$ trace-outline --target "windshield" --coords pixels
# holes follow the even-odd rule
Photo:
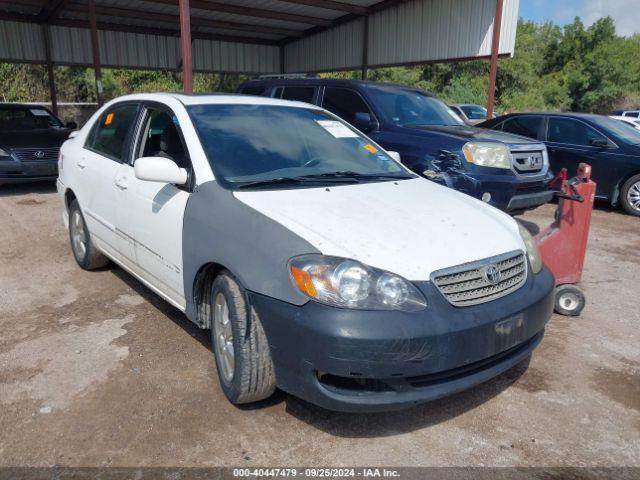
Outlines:
[[[605,129],[618,141],[629,144],[636,145],[640,144],[640,131],[633,126],[624,122],[606,117],[597,117],[594,121],[595,123]]]
[[[220,104],[192,106],[188,109],[209,161],[217,177],[224,185],[234,188],[272,181],[293,180],[302,177],[315,177],[314,182],[332,183],[331,178],[342,183],[346,181],[345,176],[354,179],[358,176],[366,176],[370,179],[413,178],[408,172],[382,150],[349,126],[326,113],[319,110],[268,105],[233,105]]]
[[[369,95],[373,98],[386,120],[398,126],[441,125],[453,126],[464,125],[463,121],[446,105],[438,99],[418,90],[411,90],[395,87],[367,85]]]
[[[484,107],[477,105],[465,105],[460,107],[468,118],[472,120],[485,120],[487,117],[487,111]]]
[[[51,127],[62,128],[63,126],[61,122],[44,108],[32,107],[34,108],[14,108],[4,109],[0,108],[0,131],[13,130],[24,130],[45,129]]]

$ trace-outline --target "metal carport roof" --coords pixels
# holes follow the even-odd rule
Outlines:
[[[0,0],[0,61],[42,63],[53,65],[75,65],[96,67],[100,92],[99,67],[117,67],[174,70],[182,70],[185,89],[189,92],[191,71],[213,72],[258,73],[315,72],[362,68],[364,77],[369,67],[495,57],[513,54],[518,14],[519,0],[153,0]]]

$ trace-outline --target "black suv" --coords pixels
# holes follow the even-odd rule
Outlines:
[[[404,164],[417,173],[485,201],[503,210],[515,213],[547,203],[554,195],[547,187],[553,176],[549,170],[546,148],[543,143],[522,137],[466,125],[452,110],[430,93],[406,86],[375,82],[314,78],[289,78],[283,76],[250,80],[239,86],[238,93],[265,96],[316,104],[344,119],[363,132],[387,150],[398,152]]]

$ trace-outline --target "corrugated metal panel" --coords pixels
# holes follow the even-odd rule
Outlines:
[[[43,61],[45,57],[42,31],[39,25],[16,22],[0,21],[0,59],[6,60],[25,61]]]
[[[198,40],[193,41],[193,56],[194,70],[216,72],[220,71],[229,72],[256,73],[271,73],[279,71],[279,47],[267,45],[244,44],[205,40]]]
[[[92,65],[91,37],[89,29],[72,28],[55,26],[51,28],[51,52],[53,63]]]
[[[363,34],[364,22],[361,18],[318,34],[289,43],[285,47],[285,72],[306,72],[334,70],[349,68],[360,64],[362,60]]]
[[[376,66],[478,57],[490,55],[493,24],[496,0],[412,0],[371,15],[369,19],[369,66]],[[285,67],[287,72],[325,71],[360,67],[362,60],[362,20],[357,20],[313,36],[292,42],[285,47]],[[518,16],[519,0],[505,0],[504,5],[500,53],[513,54]]]
[[[156,69],[176,69],[179,61],[179,38],[153,35],[107,31],[99,31],[99,38],[101,62],[107,65],[118,65],[124,67],[132,67]]]
[[[491,51],[491,40],[496,0],[415,0],[375,14],[370,17],[369,60],[371,65],[379,65],[428,61],[484,56],[489,55]],[[506,0],[502,27],[504,32],[502,53],[512,53],[517,21],[518,0]]]

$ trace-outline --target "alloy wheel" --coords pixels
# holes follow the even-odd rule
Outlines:
[[[215,300],[214,309],[214,328],[215,340],[220,361],[218,367],[220,368],[222,376],[228,383],[233,379],[235,365],[235,361],[233,341],[233,333],[227,301],[222,293],[218,293]]]

